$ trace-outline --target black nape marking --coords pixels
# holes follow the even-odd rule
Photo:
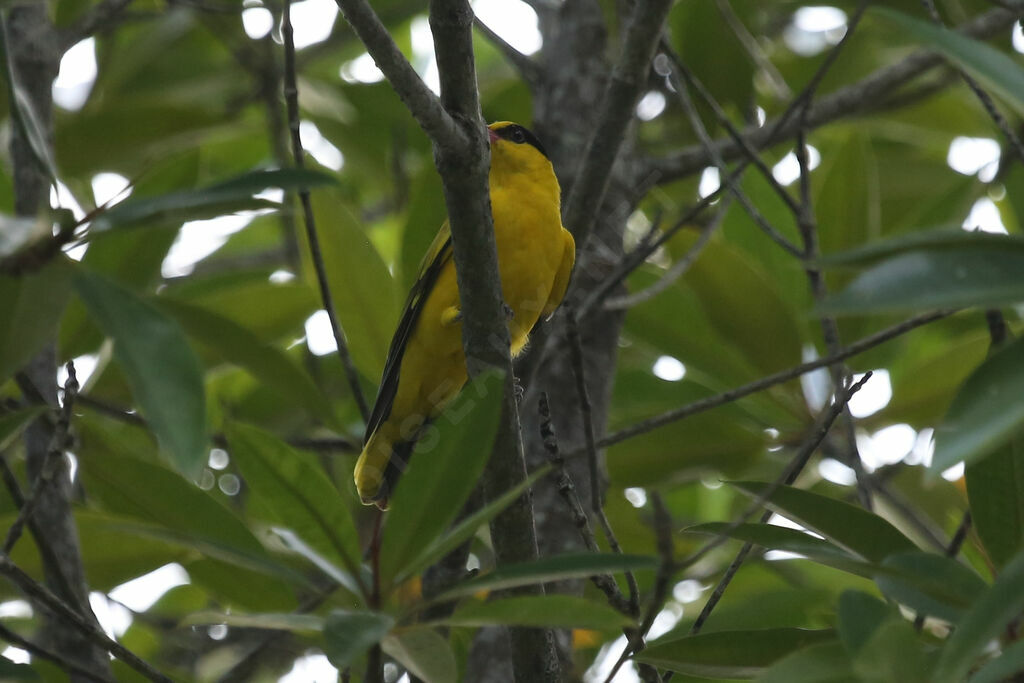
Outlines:
[[[547,152],[542,144],[536,136],[529,129],[517,124],[512,124],[496,130],[495,133],[500,138],[505,139],[517,144],[528,144],[534,147],[543,155],[548,158]]]

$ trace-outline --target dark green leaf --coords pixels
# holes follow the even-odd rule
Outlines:
[[[410,561],[394,580],[396,584],[421,572],[438,561],[474,535],[479,528],[488,523],[515,500],[535,482],[550,471],[550,466],[545,465],[537,470],[519,484],[472,514],[458,522],[450,531],[423,550],[419,557]]]
[[[975,660],[993,639],[997,637],[1011,621],[1018,618],[1024,607],[1024,551],[1006,565],[992,586],[978,598],[959,622],[957,628],[947,641],[940,655],[936,670],[935,683],[957,683],[963,680],[974,664]]]
[[[654,569],[659,565],[659,559],[652,556],[618,554],[612,553],[570,553],[541,559],[533,562],[503,566],[483,575],[461,583],[436,598],[438,602],[483,591],[489,591],[572,578],[580,578],[599,574],[629,570]]]
[[[0,275],[0,384],[24,365],[55,332],[58,321],[70,297],[72,270],[62,259],[58,259],[36,272],[16,276]]]
[[[91,230],[99,232],[121,226],[144,223],[150,225],[166,223],[175,220],[193,219],[221,215],[239,210],[278,206],[264,200],[254,199],[254,195],[270,188],[289,190],[305,189],[335,183],[334,178],[319,171],[305,169],[253,170],[226,181],[199,189],[172,193],[150,198],[131,198],[118,204],[100,215],[92,222]]]
[[[935,658],[927,655],[910,622],[900,617],[894,617],[883,622],[863,645],[856,656],[852,657],[854,670],[862,680],[883,683],[928,683],[931,679],[929,673]]]
[[[562,628],[581,628],[604,631],[613,630],[633,624],[633,620],[605,604],[569,595],[550,595],[546,596],[520,596],[483,601],[468,602],[460,606],[453,615],[439,622],[447,625],[476,627],[499,624]]]
[[[871,246],[850,254],[830,257],[832,262],[874,262],[841,291],[822,302],[818,312],[829,314],[914,311],[975,306],[996,306],[1024,301],[1024,240],[1020,237],[976,232],[940,233],[920,233]]]
[[[1018,339],[992,355],[975,370],[960,389],[941,424],[935,430],[936,447],[930,470],[934,476],[961,461],[972,463],[1006,445],[1024,424],[1024,398],[1018,390],[1024,381],[1024,339]]]
[[[503,402],[504,382],[500,373],[488,373],[478,377],[465,387],[450,407],[427,429],[417,443],[407,470],[403,475],[390,502],[391,508],[380,551],[380,565],[383,582],[386,586],[447,529],[476,485],[487,462],[498,426]]]
[[[971,570],[953,559],[940,555],[918,552],[893,554],[882,562],[884,567],[896,569],[899,573],[878,575],[876,580],[883,593],[894,600],[913,609],[917,612],[956,623],[962,614],[987,587],[984,581]]]
[[[381,644],[384,651],[404,666],[412,674],[426,683],[455,683],[458,677],[458,671],[453,650],[446,640],[436,631],[429,628],[412,628],[405,630],[401,630],[384,637]]]
[[[856,553],[869,560],[879,562],[892,553],[916,549],[913,543],[886,520],[857,506],[790,486],[779,486],[769,498],[768,506],[779,513],[822,535],[834,543]],[[767,491],[770,485],[758,482],[729,482],[755,499]]]
[[[784,656],[806,647],[835,640],[835,632],[830,630],[807,630],[791,628],[719,632],[687,636],[665,642],[655,641],[634,657],[638,661],[685,674],[709,678],[750,678],[758,675]]]
[[[114,354],[124,371],[136,400],[167,455],[178,470],[196,480],[207,459],[207,440],[205,397],[202,374],[198,362],[183,333],[177,324],[129,290],[81,269],[73,279],[76,290],[99,325],[114,341]]]
[[[296,451],[270,433],[238,423],[231,423],[226,430],[231,454],[251,490],[251,494],[259,503],[259,509],[271,516],[270,520],[290,528],[303,540],[329,559],[339,561],[351,572],[358,572],[360,553],[359,540],[349,510],[340,494],[321,469],[308,454]]]
[[[12,441],[18,437],[23,429],[36,417],[46,412],[46,407],[36,406],[34,407],[26,408],[8,413],[0,414],[0,452],[5,451]]]
[[[855,657],[862,647],[885,620],[896,615],[893,609],[884,602],[873,596],[860,591],[848,590],[840,595],[838,614],[838,630],[840,639],[848,654]]]
[[[969,679],[969,683],[1001,683],[1012,680],[1013,675],[1024,672],[1024,641],[1018,641],[1005,648],[1001,655],[984,665]]]
[[[782,550],[799,554],[828,565],[837,565],[841,568],[851,568],[858,567],[867,574],[866,566],[855,556],[827,541],[798,530],[775,525],[746,523],[733,528],[730,523],[707,523],[684,529],[688,533],[695,533],[721,535],[750,542],[771,549]]]
[[[155,300],[157,307],[174,317],[190,336],[216,352],[223,359],[244,368],[268,386],[278,391],[287,398],[304,406],[309,413],[316,416],[328,426],[336,429],[340,427],[329,400],[311,379],[280,349],[264,342],[249,330],[224,317],[199,307],[165,298],[159,298]]]
[[[917,39],[934,48],[955,64],[979,80],[986,89],[1001,96],[1020,113],[1024,113],[1024,68],[1008,55],[980,41],[951,30],[916,19],[887,8],[875,8],[877,12]]]
[[[381,641],[394,625],[394,620],[391,616],[377,612],[334,610],[326,617],[323,633],[325,644],[324,650],[330,662],[339,669],[345,669],[364,652]]]
[[[966,485],[974,527],[989,557],[997,567],[1001,567],[1024,547],[1024,438],[1015,434],[1009,442],[988,455],[968,465],[965,472]]]
[[[853,673],[851,659],[840,642],[825,642],[800,649],[774,663],[774,664],[755,679],[760,683],[862,683]]]

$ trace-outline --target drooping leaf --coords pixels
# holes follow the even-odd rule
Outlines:
[[[884,602],[873,596],[860,591],[848,590],[840,594],[838,614],[838,630],[840,639],[848,654],[854,657],[883,622],[896,614],[892,608]]]
[[[706,523],[684,529],[688,533],[722,535],[750,542],[771,549],[782,550],[802,555],[824,564],[846,568],[863,566],[858,557],[827,541],[795,529],[775,525],[747,523],[739,525],[734,528],[728,523]]]
[[[916,549],[913,543],[886,520],[855,505],[789,486],[779,486],[768,500],[768,506],[779,513],[822,535],[833,543],[850,550],[869,560],[879,562],[892,553]],[[769,484],[754,482],[729,482],[752,497],[758,497],[768,490]]]
[[[1010,439],[1024,427],[1024,399],[1018,390],[1024,380],[1024,339],[1018,339],[993,354],[969,376],[955,397],[946,416],[936,430],[936,446],[930,469],[932,474],[936,475],[961,461],[972,463],[1009,443]]]
[[[72,269],[62,260],[55,260],[41,270],[16,276],[0,275],[0,384],[24,365],[54,333],[59,319],[70,297]]]
[[[988,455],[969,464],[965,471],[966,486],[974,526],[990,559],[998,567],[1002,567],[1018,552],[1024,548],[1024,438],[1015,434],[1008,442]]]
[[[897,569],[898,573],[880,575],[875,579],[883,593],[898,602],[920,613],[954,622],[958,620],[962,614],[987,588],[985,582],[970,569],[953,559],[941,555],[918,552],[892,554],[884,560],[883,567]]]
[[[463,604],[449,617],[440,622],[448,625],[473,627],[500,624],[560,628],[582,628],[596,630],[613,630],[634,624],[631,618],[615,610],[606,604],[570,595],[547,595],[543,596],[519,596],[483,601],[476,601]]]
[[[498,515],[539,479],[550,471],[549,465],[539,468],[519,484],[475,512],[456,523],[450,531],[425,548],[418,557],[408,562],[395,578],[396,584],[420,573],[466,541],[480,528]]]
[[[855,314],[879,312],[917,312],[935,309],[977,306],[997,306],[1024,301],[1024,237],[961,231],[933,231],[912,234],[842,254],[832,255],[822,262],[829,264],[872,263],[842,290],[823,301],[817,309],[824,314]]]
[[[179,471],[196,480],[207,458],[207,437],[205,399],[202,374],[197,360],[180,328],[176,323],[132,292],[95,274],[80,269],[74,279],[75,289],[100,327],[114,340],[114,354],[124,371],[135,398],[170,460]]]
[[[480,591],[490,591],[520,586],[629,570],[655,569],[659,564],[659,559],[653,556],[617,554],[613,553],[569,553],[550,557],[546,557],[536,561],[499,567],[492,571],[461,583],[438,596],[435,601],[440,602],[457,597],[474,594]]]
[[[751,678],[760,674],[775,662],[793,652],[809,646],[834,641],[836,632],[829,630],[808,630],[792,628],[739,631],[727,631],[686,636],[664,642],[656,640],[634,657],[637,661],[689,675],[710,678]]]
[[[851,659],[840,642],[828,641],[800,649],[784,657],[773,664],[755,679],[760,683],[861,683],[853,672]]]
[[[344,669],[373,645],[379,643],[394,625],[393,617],[379,612],[334,610],[326,618],[323,631],[325,653],[332,664],[339,669]]]
[[[256,170],[210,186],[153,197],[127,199],[101,214],[92,222],[91,230],[99,232],[121,226],[145,224],[150,226],[178,220],[208,218],[239,210],[272,207],[277,205],[265,200],[253,198],[259,193],[270,188],[278,188],[286,190],[306,189],[335,183],[332,177],[316,170],[304,169],[280,169],[276,170]]]
[[[405,666],[409,672],[426,683],[455,683],[458,676],[458,669],[453,651],[447,640],[432,628],[411,628],[397,631],[384,637],[381,643],[383,651]]]
[[[385,585],[440,536],[451,523],[478,482],[489,457],[501,414],[504,388],[503,379],[498,373],[488,373],[480,376],[464,388],[456,400],[434,423],[417,443],[407,470],[402,476],[391,500],[388,523],[384,530],[380,553],[381,575]]]
[[[218,624],[243,628],[282,630],[294,632],[318,632],[324,629],[324,618],[316,615],[293,613],[271,613],[249,614],[227,613],[212,611],[201,611],[189,615],[180,622],[180,626],[188,626]]]
[[[931,681],[930,672],[935,660],[926,653],[910,622],[902,618],[894,616],[881,624],[862,646],[856,656],[852,658],[854,670],[862,680],[889,683],[927,683]]]
[[[328,426],[337,429],[338,423],[328,399],[312,380],[280,349],[264,342],[250,331],[230,320],[210,311],[178,301],[158,297],[156,301],[157,307],[174,317],[190,336],[213,350],[223,359],[244,368],[268,386],[280,392],[289,399],[304,406],[307,411],[321,420]]]
[[[937,683],[955,683],[964,679],[978,657],[992,639],[996,638],[1012,620],[1017,619],[1024,608],[1024,551],[1005,566],[995,582],[974,603],[958,623],[958,627],[946,642],[938,659],[933,680]]]
[[[272,516],[270,520],[290,528],[303,540],[329,559],[339,562],[351,572],[358,572],[360,554],[359,539],[348,508],[339,492],[323,472],[307,454],[295,450],[270,433],[239,423],[232,423],[225,429],[231,454],[255,498],[259,500],[259,509]]]
[[[910,35],[935,49],[946,58],[979,80],[986,89],[1002,97],[1020,113],[1024,113],[1024,67],[1006,54],[985,43],[957,32],[906,15],[888,8],[878,7],[875,11]]]

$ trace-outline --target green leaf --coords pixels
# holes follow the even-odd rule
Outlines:
[[[911,624],[900,617],[894,617],[883,622],[864,644],[856,656],[852,658],[854,671],[858,674],[861,680],[882,683],[926,683],[931,680],[929,673],[935,658],[927,655]]]
[[[316,416],[328,426],[338,429],[339,425],[329,400],[309,377],[281,349],[264,342],[249,330],[228,319],[208,310],[182,302],[158,297],[155,302],[158,307],[176,319],[190,336],[214,351],[220,358],[244,368],[269,387],[278,391],[285,397],[305,407],[309,413]]]
[[[964,680],[977,658],[993,639],[997,637],[1011,621],[1018,618],[1024,607],[1024,552],[1017,555],[1003,570],[990,588],[975,601],[973,605],[958,623],[958,627],[947,641],[940,655],[936,670],[935,683],[954,683]]]
[[[802,555],[824,564],[843,568],[866,566],[860,562],[858,557],[827,541],[798,530],[770,524],[745,523],[734,527],[729,523],[706,523],[686,528],[684,532],[702,534],[721,535],[750,542],[771,549],[782,550]]]
[[[57,259],[39,271],[16,276],[0,275],[0,385],[21,368],[54,334],[61,315],[70,297],[72,270],[63,259]]]
[[[969,679],[969,683],[1001,683],[1012,679],[1013,675],[1024,672],[1024,641],[1019,641],[1006,647],[1001,655],[984,665]]]
[[[955,397],[946,416],[936,430],[935,436],[936,446],[930,470],[933,476],[962,461],[970,464],[1004,446],[1024,425],[1024,402],[1021,398],[1019,389],[1024,379],[1024,337],[1011,343],[990,356],[967,379]]]
[[[897,552],[915,550],[914,544],[886,520],[857,506],[790,486],[780,486],[772,494],[767,504],[773,510],[822,535],[834,543],[872,561],[879,562],[889,555]],[[770,485],[758,482],[729,482],[755,499],[767,491]]]
[[[934,48],[952,62],[979,80],[985,89],[1002,97],[1020,114],[1024,114],[1024,72],[1019,63],[1006,54],[980,41],[951,30],[916,19],[890,9],[878,7],[874,10],[918,40]]]
[[[177,469],[194,480],[198,478],[207,459],[207,437],[205,399],[202,374],[197,360],[179,326],[162,313],[130,291],[95,274],[81,270],[76,273],[74,281],[75,289],[100,327],[114,340],[114,356],[121,364],[136,400],[167,455]]]
[[[1016,434],[1009,442],[987,456],[968,465],[965,472],[966,486],[974,526],[989,557],[996,567],[1002,567],[1018,552],[1024,548],[1024,438]]]
[[[917,552],[892,554],[883,561],[883,567],[897,569],[898,573],[877,575],[876,582],[883,593],[894,600],[913,609],[919,613],[937,617],[952,622],[958,621],[962,614],[987,588],[985,582],[970,569],[953,559],[940,555]]]
[[[334,610],[326,617],[323,633],[325,643],[324,650],[330,662],[339,669],[344,669],[370,647],[380,642],[394,625],[394,619],[389,615],[377,612]]]
[[[450,616],[438,622],[447,625],[477,627],[499,624],[561,628],[580,628],[604,631],[630,626],[633,620],[605,604],[570,595],[548,595],[544,596],[519,596],[483,601],[474,601],[463,604]]]
[[[862,683],[852,672],[852,663],[842,644],[837,642],[825,642],[800,649],[779,660],[755,679],[760,683]]]
[[[762,630],[729,631],[686,636],[665,642],[655,641],[633,658],[637,661],[689,675],[710,678],[751,678],[760,674],[775,662],[787,655],[802,648],[835,640],[835,632],[831,630],[807,630],[792,628],[778,628]]]
[[[285,548],[303,557],[340,585],[347,589],[358,601],[363,591],[351,573],[343,570],[329,560],[308,544],[294,532],[285,528],[276,527],[271,529],[272,534],[282,543]]]
[[[846,288],[823,301],[817,311],[823,314],[840,314],[886,312],[910,312],[935,309],[977,306],[996,306],[1024,301],[1024,237],[961,231],[954,233],[936,231],[916,234],[873,245],[847,254],[833,255],[825,263],[874,263],[852,280]]]
[[[401,301],[394,279],[380,255],[371,243],[356,219],[335,193],[323,193],[313,198],[321,250],[327,270],[329,283],[335,309],[347,340],[354,362],[364,375],[375,380],[381,376],[392,336],[397,324]],[[313,273],[308,247],[303,250],[307,273]]]
[[[24,428],[34,419],[47,411],[47,408],[42,406],[33,406],[8,413],[0,414],[0,452],[5,451],[10,444],[19,436]]]
[[[567,553],[531,562],[501,566],[492,571],[461,583],[435,598],[433,602],[441,602],[482,591],[490,591],[573,578],[581,578],[604,573],[657,568],[660,562],[658,558],[653,556],[606,553]]]
[[[448,409],[428,427],[416,445],[406,472],[402,476],[390,502],[390,510],[380,550],[380,566],[383,585],[387,585],[448,528],[477,484],[490,455],[500,419],[503,401],[504,383],[500,373],[492,372],[479,376],[466,386]]]
[[[385,636],[381,642],[383,651],[407,668],[410,673],[426,683],[453,683],[457,680],[458,672],[455,656],[447,640],[434,630],[427,628],[411,628]]]
[[[289,613],[271,613],[249,614],[227,613],[205,610],[188,615],[180,622],[178,626],[187,626],[221,624],[233,627],[278,630],[307,633],[323,631],[325,621],[323,617],[309,614]]]
[[[519,484],[475,512],[460,521],[447,533],[436,540],[423,550],[419,557],[406,563],[405,567],[400,571],[394,580],[395,585],[410,577],[417,575],[452,551],[474,535],[478,529],[489,522],[527,490],[540,478],[550,471],[551,465],[545,465],[534,472]]]
[[[145,198],[129,198],[99,215],[92,223],[91,230],[99,232],[117,227],[144,223],[149,226],[187,219],[194,219],[221,215],[239,210],[278,206],[265,200],[254,199],[254,195],[270,188],[289,190],[305,189],[335,183],[334,177],[318,171],[306,169],[253,170],[226,181],[202,188]]]
[[[838,632],[843,645],[850,656],[855,656],[883,622],[896,614],[889,605],[875,597],[861,591],[847,590],[840,595],[838,613]]]
[[[288,527],[307,543],[330,560],[338,560],[352,573],[358,573],[360,553],[359,539],[348,508],[340,494],[321,469],[308,454],[296,451],[270,433],[240,423],[232,423],[225,429],[231,455],[251,490],[252,497],[258,501],[260,509],[272,517],[268,520]]]

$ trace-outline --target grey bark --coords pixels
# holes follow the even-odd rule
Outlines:
[[[66,463],[63,457],[53,481],[43,488],[29,525],[38,542],[48,546],[57,562],[44,562],[45,583],[63,600],[91,620],[96,621],[88,602],[88,590],[82,563],[78,536],[70,506],[71,485]],[[11,6],[7,16],[8,55],[18,79],[34,109],[35,116],[48,137],[47,143],[52,149],[52,106],[51,85],[58,71],[60,53],[57,34],[49,18],[45,2]],[[15,209],[19,215],[34,216],[49,204],[49,184],[27,140],[14,128],[10,146],[14,169]],[[44,612],[42,638],[44,644],[61,653],[74,653],[77,659],[103,679],[111,676],[109,659],[105,651],[87,639],[80,631],[49,612]],[[50,406],[57,406],[55,345],[49,343],[24,369],[24,374]],[[25,437],[29,490],[47,458],[53,429],[49,420],[43,416],[28,426]],[[73,672],[70,681],[96,680]]]

